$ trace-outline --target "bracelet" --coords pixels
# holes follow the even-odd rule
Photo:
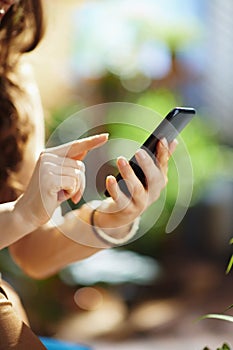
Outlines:
[[[116,246],[123,245],[121,244],[128,243],[130,239],[132,239],[135,235],[139,227],[140,219],[140,217],[137,217],[134,221],[132,225],[130,230],[126,236],[122,238],[115,238],[106,234],[102,229],[96,226],[95,227],[94,218],[95,214],[97,210],[98,209],[94,209],[91,214],[90,221],[92,228],[93,232],[97,237],[99,239],[106,244],[110,244]]]

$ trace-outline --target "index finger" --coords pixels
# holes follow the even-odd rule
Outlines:
[[[79,159],[80,155],[84,154],[88,151],[98,147],[104,144],[108,139],[108,133],[104,133],[92,136],[70,142],[56,147],[50,148],[45,150],[46,152],[50,152],[57,155],[61,157],[68,157],[74,159]]]

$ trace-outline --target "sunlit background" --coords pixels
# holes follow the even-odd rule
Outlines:
[[[229,242],[233,235],[233,136],[232,94],[233,70],[232,22],[233,6],[232,0],[143,0],[101,0],[93,1],[57,0],[44,2],[47,24],[46,35],[39,48],[27,58],[32,63],[40,89],[46,118],[46,131],[47,139],[60,123],[77,111],[97,104],[111,102],[128,102],[151,108],[163,116],[172,108],[178,105],[196,107],[198,116],[182,134],[192,161],[194,176],[194,185],[191,206],[181,224],[169,235],[164,233],[167,219],[175,203],[177,193],[173,183],[174,170],[171,164],[166,206],[162,217],[147,234],[126,247],[101,252],[87,260],[73,264],[54,277],[37,283],[23,275],[7,257],[5,251],[0,255],[1,263],[9,280],[21,294],[32,324],[37,333],[96,345],[96,349],[131,349],[131,344],[140,349],[202,349],[206,345],[215,348],[225,341],[230,341],[233,328],[230,324],[212,320],[194,323],[195,319],[206,313],[221,312],[233,303],[231,274],[224,275],[231,253]],[[112,128],[113,135],[120,131]]]

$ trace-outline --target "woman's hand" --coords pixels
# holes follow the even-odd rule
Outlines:
[[[85,167],[82,161],[88,151],[100,146],[104,144],[108,138],[107,133],[94,136],[71,142],[57,147],[46,149],[41,153],[29,184],[24,194],[20,197],[16,203],[15,208],[16,213],[34,229],[46,223],[51,217],[57,207],[64,201],[71,198],[74,203],[78,203],[82,196],[85,186]]]
[[[169,144],[169,146],[165,138],[158,143],[156,155],[157,165],[155,163],[145,150],[140,149],[136,153],[136,159],[139,165],[145,174],[147,187],[145,189],[144,187],[132,169],[128,161],[123,157],[118,158],[117,165],[122,177],[127,184],[131,197],[130,199],[121,191],[114,176],[108,176],[106,180],[106,187],[111,197],[108,199],[103,201],[95,215],[95,224],[103,229],[109,228],[110,229],[119,228],[130,224],[139,216],[154,202],[158,199],[162,190],[163,190],[167,183],[168,160],[175,149],[177,144],[176,140]]]

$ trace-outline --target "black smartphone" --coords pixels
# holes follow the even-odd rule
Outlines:
[[[194,108],[180,107],[176,107],[167,114],[167,115],[153,132],[146,140],[141,147],[147,151],[156,163],[156,148],[159,140],[165,137],[169,143],[173,141],[182,130],[192,119],[196,112]],[[146,183],[145,175],[140,167],[137,162],[134,155],[129,162],[135,173],[145,187]],[[120,173],[115,177],[118,183],[121,190],[129,197],[130,197],[129,191],[125,182],[122,178]],[[110,196],[106,189],[105,194],[108,198]]]

